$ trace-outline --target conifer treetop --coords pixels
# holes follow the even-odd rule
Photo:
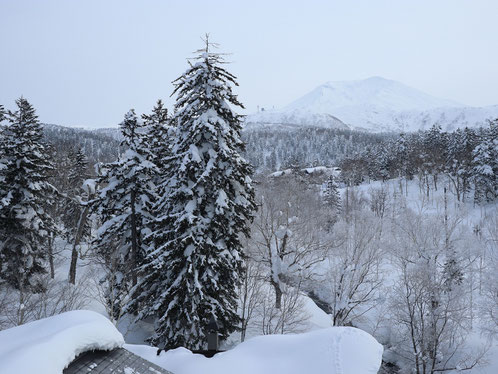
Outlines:
[[[183,75],[173,81],[175,88],[171,96],[177,94],[177,100],[175,105],[176,117],[180,119],[179,123],[185,123],[185,117],[195,116],[198,112],[204,112],[211,108],[217,110],[217,114],[221,117],[228,117],[236,121],[238,125],[233,128],[237,131],[241,130],[240,120],[244,117],[237,114],[231,110],[229,104],[242,108],[244,107],[232,90],[232,86],[238,86],[235,76],[224,69],[221,65],[227,63],[224,59],[224,54],[211,51],[218,45],[209,41],[209,34],[204,39],[205,47],[195,52],[197,56],[188,60],[190,67]]]
[[[122,136],[123,134],[124,139],[121,144],[129,147],[132,149],[136,148],[139,139],[139,135],[136,130],[139,128],[138,119],[134,109],[130,109],[124,116],[124,121],[120,124],[121,130]]]

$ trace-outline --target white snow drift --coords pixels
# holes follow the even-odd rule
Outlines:
[[[305,334],[289,335],[273,335],[261,336],[250,339],[229,351],[221,353],[209,359],[199,354],[194,354],[185,348],[180,348],[156,355],[157,350],[151,347],[140,345],[125,345],[126,349],[176,374],[247,374],[304,374],[376,374],[380,368],[383,350],[382,346],[369,334],[361,330],[348,327],[333,327],[313,331]]]
[[[10,329],[0,331],[0,373],[33,374],[59,374],[82,352],[98,349],[103,350],[109,350],[123,346],[124,342],[123,337],[109,320],[96,312],[88,311],[71,311],[56,316],[43,319]]]
[[[219,354],[209,359],[181,347],[156,356],[157,348],[141,345],[125,345],[126,349],[176,374],[234,374],[277,374],[281,373],[290,374],[376,374],[381,364],[383,348],[372,336],[361,330],[348,327],[330,327],[303,334],[289,335],[269,335],[252,338],[230,350]],[[80,353],[91,350],[111,350],[123,346],[124,342],[123,337],[105,317],[97,313],[89,311],[73,311],[6,330],[0,332],[0,373],[33,374],[60,374]]]

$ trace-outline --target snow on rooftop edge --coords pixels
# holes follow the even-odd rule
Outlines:
[[[376,374],[380,367],[384,348],[369,334],[359,329],[348,327],[331,327],[302,334],[288,335],[270,335],[254,337],[240,344],[231,350],[221,353],[209,359],[183,348],[179,348],[156,355],[157,349],[143,345],[125,345],[126,349],[176,374],[256,374],[304,374]]]
[[[0,373],[33,374],[59,374],[81,353],[91,350],[110,350],[124,346],[123,336],[107,318],[95,312],[81,310],[63,313],[59,315],[43,319],[5,330],[0,331]]]

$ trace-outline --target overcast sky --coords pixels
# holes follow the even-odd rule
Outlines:
[[[238,76],[240,86],[237,91],[248,112],[254,112],[258,105],[277,108],[285,105],[326,81],[360,79],[377,76],[393,79],[436,96],[475,106],[498,104],[498,0],[428,0],[406,1],[384,0],[262,1],[210,0],[158,1],[90,0],[80,1],[0,0],[0,103],[12,109],[15,98],[23,95],[35,106],[41,121],[69,126],[108,127],[118,124],[128,109],[135,108],[138,113],[149,112],[157,99],[162,97],[171,106],[172,81],[187,68],[186,58],[203,44],[199,37],[209,31],[212,40],[220,43],[222,51],[232,53],[229,70]]]

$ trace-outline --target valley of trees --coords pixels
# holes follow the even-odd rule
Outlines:
[[[467,346],[471,334],[497,335],[498,329],[498,119],[485,128],[442,132],[436,123],[430,130],[407,134],[378,134],[309,128],[289,131],[262,129],[242,133],[243,118],[234,111],[242,106],[232,89],[238,85],[234,76],[224,69],[222,54],[213,53],[207,41],[186,72],[175,81],[176,105],[171,115],[159,99],[150,114],[126,113],[117,137],[50,126],[43,128],[28,100],[19,98],[13,111],[0,108],[0,329],[85,306],[98,299],[116,325],[130,319],[138,323],[153,323],[154,332],[147,341],[158,347],[200,349],[206,345],[206,327],[213,316],[220,324],[220,336],[229,345],[255,335],[306,331],[312,323],[305,304],[310,300],[329,314],[333,326],[356,326],[369,332],[384,345],[391,370],[421,374],[470,369],[485,362],[485,347]]]

